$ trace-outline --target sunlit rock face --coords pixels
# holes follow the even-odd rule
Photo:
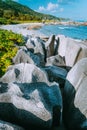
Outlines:
[[[62,114],[62,98],[60,90],[58,85],[53,85],[49,87],[46,83],[39,83],[41,82],[37,83],[0,83],[0,119],[3,120],[7,121],[12,123],[23,127],[27,129],[32,128],[30,129],[37,128],[50,128],[53,126],[59,126],[61,122]]]
[[[37,54],[32,53],[31,51],[21,49],[19,50],[18,51],[16,55],[13,59],[13,63],[15,64],[24,63],[28,63],[33,64],[37,66],[44,66],[45,65],[44,56],[43,56],[40,54],[39,53]]]
[[[61,66],[66,66],[65,62],[63,58],[64,57],[62,57],[57,54],[57,55],[49,57],[46,59],[46,66],[52,66],[53,65],[63,67]]]
[[[58,55],[59,55],[64,58],[65,58],[65,62],[66,66],[68,66],[73,67],[77,62],[78,61],[83,58],[87,57],[87,45],[85,41],[78,40],[67,37],[66,37],[63,35],[59,35],[57,36],[56,37],[57,41],[58,39],[58,51],[57,49]]]
[[[45,46],[47,53],[47,57],[53,56],[55,52],[54,46],[55,40],[55,35],[51,35],[48,40],[45,44]]]
[[[22,83],[26,83],[41,82],[45,82],[49,84],[49,81],[48,81],[46,73],[38,67],[33,64],[23,63],[15,65],[9,67],[7,72],[3,76],[0,80],[0,82],[6,83],[15,82]]]
[[[79,62],[77,62],[75,66],[71,69],[67,76],[67,79],[64,90],[64,98],[63,96],[64,102],[64,113],[63,118],[64,116],[64,121],[67,127],[71,130],[77,130],[75,129],[82,130],[80,129],[85,130],[87,129],[87,58],[82,58],[84,59],[79,60]]]

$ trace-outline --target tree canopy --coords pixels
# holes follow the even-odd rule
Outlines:
[[[36,12],[28,7],[23,5],[11,0],[0,0],[0,18],[1,18],[0,20],[0,24],[5,24],[7,21],[7,24],[11,23],[13,21],[30,21],[28,20],[33,21],[40,21],[40,22],[45,18],[49,20],[61,20],[61,18],[58,18],[54,16],[40,13]],[[2,20],[3,18],[3,22]]]

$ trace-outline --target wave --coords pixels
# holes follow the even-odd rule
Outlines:
[[[83,39],[81,40],[87,39],[87,26],[71,26],[57,25],[45,25],[47,26],[43,26],[40,30],[40,32],[46,35],[50,36],[50,34],[55,34],[56,35],[61,34],[72,38],[79,39]]]
[[[58,28],[63,30],[64,29],[69,29],[71,27],[58,27]]]

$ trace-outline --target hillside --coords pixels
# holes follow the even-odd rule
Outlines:
[[[8,23],[15,21],[17,22],[20,21],[40,21],[40,22],[45,19],[50,20],[61,20],[61,18],[58,18],[54,16],[40,13],[34,11],[28,7],[18,3],[11,0],[0,0],[0,24],[7,23],[8,20]]]

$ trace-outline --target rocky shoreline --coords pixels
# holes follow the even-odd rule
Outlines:
[[[50,24],[65,25],[69,25],[76,26],[87,26],[87,22],[82,22],[70,21],[60,21],[56,22],[50,22]],[[48,24],[49,24],[49,23],[48,22]]]
[[[28,36],[26,32],[27,39],[25,45],[25,46],[18,47],[19,49],[16,55],[13,59],[13,65],[9,67],[7,71],[0,79],[0,129],[13,130],[32,130],[37,129],[42,130],[40,129],[63,130],[86,130],[87,128],[87,99],[87,86],[87,73],[86,75],[87,67],[87,42],[85,41],[77,40],[67,37],[63,35],[51,35],[47,40],[41,39],[42,35],[29,35]]]

